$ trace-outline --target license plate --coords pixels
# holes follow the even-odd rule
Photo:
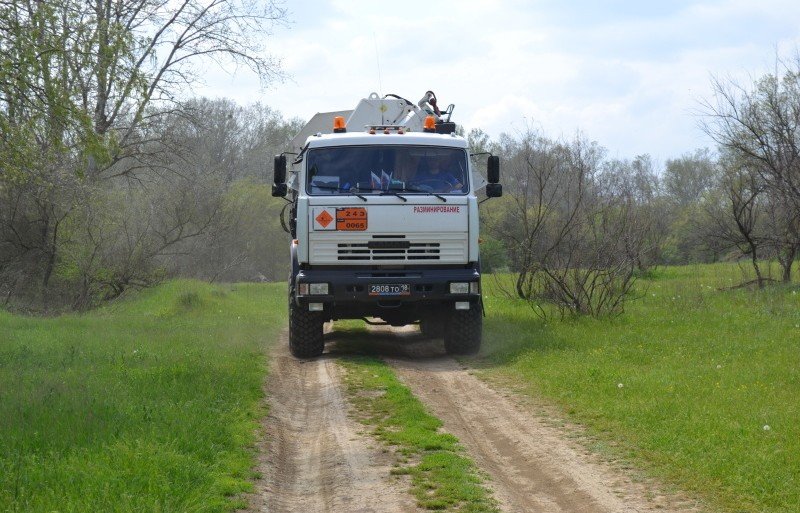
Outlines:
[[[360,207],[350,207],[346,208],[340,208],[336,209],[336,229],[343,231],[365,231],[367,228],[367,213],[366,208]]]
[[[371,284],[369,287],[369,296],[406,296],[410,295],[410,284]]]

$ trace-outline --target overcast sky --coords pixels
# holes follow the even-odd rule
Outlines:
[[[262,90],[256,77],[241,70],[233,76],[212,68],[206,75],[206,85],[196,89],[197,94],[229,97],[243,104],[259,100],[289,116],[306,119],[318,112],[352,108],[371,92],[396,93],[415,102],[429,89],[436,93],[442,106],[455,103],[454,120],[468,128],[480,127],[494,137],[504,132],[512,134],[533,127],[552,137],[571,136],[578,130],[607,148],[613,157],[627,158],[647,152],[660,161],[700,147],[714,146],[697,126],[698,101],[709,97],[711,76],[730,77],[747,83],[772,69],[776,52],[791,57],[800,46],[800,3],[796,0],[612,1],[426,1],[406,0],[399,2],[330,0],[285,3],[290,23],[276,28],[265,44],[271,53],[282,60],[287,79]]]

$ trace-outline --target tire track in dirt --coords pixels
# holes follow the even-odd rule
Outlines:
[[[682,498],[662,493],[653,482],[635,482],[621,470],[601,461],[568,437],[568,433],[510,399],[471,374],[457,362],[444,354],[440,344],[422,338],[415,329],[380,328],[372,331],[378,350],[395,370],[400,378],[444,424],[444,429],[457,437],[481,470],[490,476],[490,485],[504,512],[564,513],[568,512],[627,513],[661,512],[666,513],[695,513],[699,510],[695,504]]]
[[[261,452],[259,470],[263,477],[256,485],[258,490],[251,501],[251,512],[287,513],[292,512],[417,512],[414,499],[407,492],[408,484],[390,474],[394,456],[381,450],[380,444],[360,432],[364,428],[348,416],[349,408],[340,379],[340,370],[334,359],[327,355],[311,361],[298,360],[290,356],[285,333],[270,355],[270,371],[266,385],[270,410],[263,427],[265,439]]]

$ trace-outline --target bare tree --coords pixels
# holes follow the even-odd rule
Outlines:
[[[662,244],[667,232],[666,206],[661,195],[661,186],[657,171],[651,157],[647,154],[638,156],[632,160],[622,160],[614,159],[604,163],[598,186],[602,188],[601,195],[608,198],[613,198],[620,204],[624,204],[632,216],[636,218],[636,235],[629,234],[623,238],[623,248],[629,259],[635,262],[638,271],[646,271],[659,262]]]
[[[765,244],[769,251],[777,260],[782,270],[781,282],[786,283],[791,282],[793,265],[800,250],[800,215],[792,208],[793,204],[787,196],[776,190],[776,194],[768,195],[765,202],[765,213],[767,232]]]
[[[93,112],[94,132],[103,137],[113,129],[116,142],[106,162],[101,163],[90,161],[90,172],[99,176],[112,177],[131,172],[132,166],[115,166],[119,161],[135,153],[141,142],[137,134],[152,118],[177,107],[176,97],[199,80],[197,65],[211,60],[221,66],[244,66],[253,71],[266,83],[280,76],[279,62],[263,53],[262,38],[278,22],[284,19],[285,11],[271,2],[259,2],[252,0],[182,0],[175,2],[164,0],[125,0],[114,3],[96,0],[90,11],[97,21],[84,38],[75,42],[89,49],[71,60],[70,65],[77,77],[83,109]],[[80,57],[89,60],[87,67]],[[155,103],[157,108],[148,110]]]
[[[499,219],[489,219],[489,229],[509,247],[517,274],[515,292],[519,297],[532,301],[542,315],[547,315],[540,303],[552,303],[562,315],[569,312],[594,315],[620,313],[635,281],[636,259],[631,257],[628,247],[640,247],[644,242],[641,220],[636,217],[633,199],[604,189],[600,179],[604,150],[597,145],[579,136],[568,142],[556,143],[536,133],[528,132],[518,140],[506,138],[504,152],[509,158],[506,167],[508,198],[503,206],[506,211]]]
[[[716,223],[716,230],[710,235],[723,240],[737,248],[741,254],[749,257],[756,276],[756,282],[759,288],[764,288],[766,279],[761,268],[760,258],[764,257],[762,206],[764,199],[764,189],[758,174],[740,161],[728,159],[722,181],[725,202],[715,210],[709,210]]]
[[[713,80],[714,100],[705,103],[703,127],[724,151],[732,155],[737,167],[732,173],[733,180],[728,184],[729,195],[733,216],[747,247],[747,253],[754,259],[759,245],[751,233],[750,222],[759,216],[764,216],[770,221],[766,226],[770,231],[761,236],[761,246],[766,249],[770,248],[783,268],[783,282],[789,282],[800,238],[800,120],[800,56],[791,61],[776,60],[775,72],[759,78],[750,89],[729,80]],[[746,179],[741,178],[741,169],[746,169]],[[764,284],[759,273],[759,285]]]

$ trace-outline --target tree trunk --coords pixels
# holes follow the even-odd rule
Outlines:
[[[763,289],[765,285],[764,277],[763,279],[760,268],[757,259],[757,254],[754,247],[751,247],[752,264],[756,274],[757,280],[757,284],[759,289]]]
[[[58,221],[54,223],[50,243],[45,247],[48,247],[48,255],[43,278],[43,287],[46,289],[49,285],[49,281],[55,266],[58,249],[58,230],[60,222]]]
[[[797,246],[790,246],[783,252],[779,261],[782,268],[782,282],[786,284],[791,283],[792,273],[792,269],[796,254]]]

